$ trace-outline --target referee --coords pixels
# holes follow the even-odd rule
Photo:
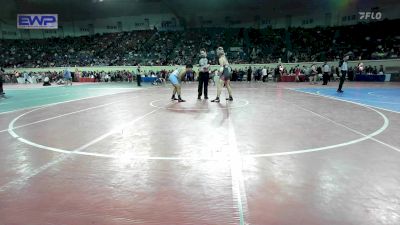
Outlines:
[[[349,56],[344,56],[343,61],[342,59],[339,63],[339,65],[341,72],[340,80],[339,85],[337,92],[342,93],[343,93],[342,88],[344,81],[345,81],[348,70],[348,66],[347,62],[349,58]]]
[[[208,92],[209,72],[209,67],[210,65],[208,63],[207,54],[205,50],[204,49],[200,51],[200,55],[201,59],[199,61],[200,70],[199,71],[199,76],[198,81],[199,79],[198,92],[198,99],[200,100],[203,93],[203,86],[204,88],[204,99],[208,99]]]

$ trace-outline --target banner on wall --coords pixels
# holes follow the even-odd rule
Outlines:
[[[18,14],[17,17],[17,28],[20,29],[58,29],[58,14]]]

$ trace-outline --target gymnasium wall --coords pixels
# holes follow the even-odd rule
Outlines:
[[[312,13],[301,13],[301,8],[297,13],[291,9],[294,12],[288,13],[284,11],[279,11],[272,13],[255,12],[229,11],[219,14],[213,12],[204,11],[201,15],[195,14],[184,15],[188,24],[192,27],[227,27],[238,28],[247,27],[261,28],[270,27],[274,28],[301,27],[310,28],[320,26],[339,26],[356,24],[360,22],[370,22],[375,20],[370,19],[366,20],[361,20],[358,12],[363,11],[371,11],[371,7],[375,6],[379,3],[372,3],[368,5],[354,5],[342,10],[323,10],[318,9],[312,10]],[[18,30],[16,27],[16,20],[8,21],[0,21],[0,39],[28,39],[58,37],[91,35],[98,33],[109,33],[125,31],[153,29],[155,27],[160,30],[173,30],[182,29],[179,23],[179,19],[172,13],[164,14],[152,14],[137,16],[127,16],[65,22],[62,17],[59,17],[59,30]],[[382,6],[377,10],[383,14],[381,19],[399,19],[400,4],[394,4],[396,5]]]

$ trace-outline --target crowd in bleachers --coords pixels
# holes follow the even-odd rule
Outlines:
[[[188,62],[197,62],[199,49],[204,48],[208,50],[208,56],[211,63],[216,63],[215,48],[222,45],[226,50],[231,63],[269,63],[278,61],[287,62],[321,61],[337,59],[345,54],[350,55],[354,60],[360,56],[364,59],[377,59],[396,58],[400,57],[400,35],[397,29],[393,29],[398,24],[398,20],[391,20],[372,23],[338,27],[313,28],[265,29],[222,29],[213,28],[163,32],[154,30],[113,33],[89,36],[26,40],[0,40],[0,64],[7,68],[34,67],[98,66],[131,65],[169,65],[184,64]]]
[[[270,80],[280,81],[283,76],[297,76],[298,74],[305,75],[306,78],[311,74],[311,66],[302,66],[298,65],[294,66],[290,66],[283,64],[279,64],[277,67],[255,66],[242,67],[233,69],[231,80],[234,81],[261,81],[266,82]],[[135,70],[94,71],[81,71],[77,70],[72,70],[73,81],[79,81],[80,78],[92,78],[93,82],[134,82],[136,78]],[[58,82],[65,79],[62,71],[31,72],[14,70],[14,71],[4,72],[3,79],[5,83],[18,83],[17,78],[23,78],[30,83],[42,83],[45,77],[49,78],[50,83],[60,83]],[[380,67],[367,65],[367,66],[362,65],[364,66],[349,66],[347,79],[348,78],[351,82],[357,74],[374,75],[384,75],[384,69],[382,65]],[[146,71],[141,74],[142,77],[151,77],[165,81],[173,70],[149,70],[151,71]],[[331,70],[330,75],[331,80],[336,80],[340,75],[340,71],[338,64],[328,65]],[[195,81],[198,77],[195,71],[189,74],[183,79],[186,81]],[[316,65],[316,71],[322,71],[322,65]],[[216,70],[211,71],[211,77],[215,74]],[[318,74],[322,77],[322,72]],[[302,82],[306,80],[298,80]],[[299,72],[295,73],[297,69]]]
[[[105,71],[87,71],[71,70],[73,81],[79,81],[79,78],[92,78],[94,82],[132,82],[136,79],[134,71],[125,70]],[[51,71],[51,70],[44,72],[32,72],[13,70],[15,71],[9,71],[4,73],[4,83],[18,83],[18,78],[22,78],[30,83],[41,83],[45,77],[49,78],[50,83],[55,83],[60,80],[64,80],[64,71]],[[163,70],[157,71],[149,71],[142,74],[142,76],[147,77],[151,77],[166,78],[171,71]]]

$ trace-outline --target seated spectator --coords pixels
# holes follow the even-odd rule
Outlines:
[[[379,71],[379,75],[384,75],[384,70],[383,65],[380,65]]]
[[[50,79],[50,78],[46,76],[44,79],[43,86],[51,86]]]
[[[375,65],[373,71],[372,69],[372,74],[375,75],[379,74],[378,73],[378,70],[376,66]]]

